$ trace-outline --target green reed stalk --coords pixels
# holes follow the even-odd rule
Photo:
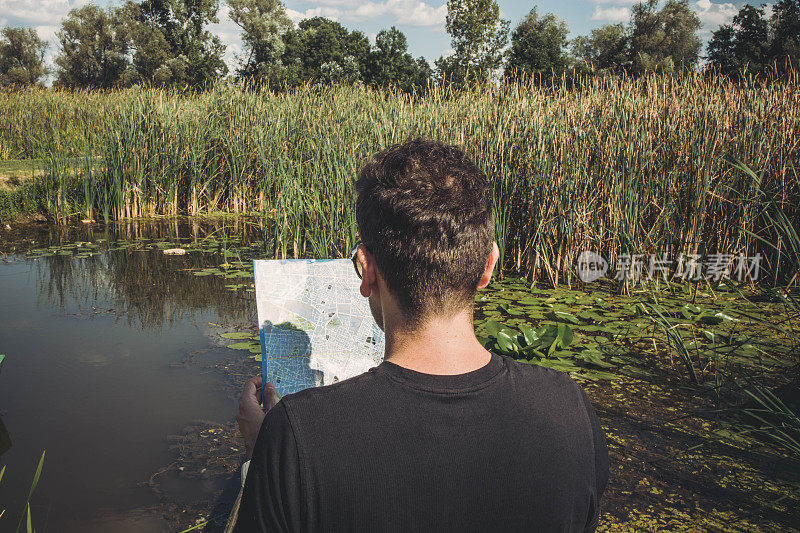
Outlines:
[[[425,97],[346,86],[325,87],[303,86],[279,94],[253,86],[219,85],[204,93],[188,95],[169,90],[145,89],[74,93],[33,89],[0,93],[0,150],[0,157],[45,157],[45,186],[50,214],[63,221],[77,213],[110,219],[215,213],[263,213],[274,257],[339,257],[348,253],[355,241],[354,180],[361,165],[374,151],[416,135],[463,145],[489,177],[493,186],[497,238],[502,254],[501,271],[513,271],[554,283],[575,284],[574,263],[582,249],[596,250],[612,261],[622,253],[693,253],[708,251],[765,255],[769,264],[787,265],[769,244],[776,234],[764,216],[767,190],[784,209],[787,224],[800,227],[800,182],[794,170],[800,163],[800,83],[740,82],[691,74],[674,78],[655,74],[642,77],[598,77],[541,88],[527,81],[500,87],[476,87],[460,91],[434,86]],[[89,154],[98,159],[77,176],[64,161]],[[760,175],[759,180],[730,166],[737,159]]]

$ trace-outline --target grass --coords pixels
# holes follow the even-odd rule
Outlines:
[[[39,482],[42,471],[46,451],[43,451],[41,455],[32,481],[28,493],[24,507],[15,531],[17,533],[23,528],[23,522],[25,525],[24,531],[28,533],[33,533],[34,529],[32,524],[31,507],[31,500],[34,492]],[[5,471],[5,464],[0,469],[0,480],[1,482]],[[2,519],[6,512],[6,509],[0,509],[0,519]]]
[[[0,222],[6,223],[8,221],[19,219],[38,212],[47,211],[47,206],[42,202],[43,192],[41,188],[30,182],[23,182],[19,186],[6,188],[0,186]]]
[[[166,91],[136,89],[98,93],[72,93],[34,89],[0,94],[0,122],[12,126],[0,132],[0,158],[38,157],[43,163],[40,200],[50,218],[63,222],[75,218],[114,219],[217,212],[263,214],[268,230],[267,254],[274,257],[344,257],[356,242],[353,179],[364,160],[377,150],[416,134],[464,145],[490,178],[495,190],[496,229],[504,271],[516,271],[533,280],[573,285],[575,260],[582,249],[596,250],[611,261],[621,253],[763,253],[765,270],[776,278],[790,275],[787,253],[768,244],[778,242],[768,202],[782,206],[788,224],[800,225],[800,183],[796,171],[800,157],[800,91],[798,83],[741,82],[695,75],[672,77],[652,75],[635,79],[610,77],[585,80],[577,89],[522,84],[454,92],[436,87],[423,98],[357,87],[299,88],[282,94],[222,85],[204,94],[186,95]]]
[[[38,175],[42,174],[41,167],[41,161],[37,160],[8,160],[4,161],[0,161],[0,188],[7,188],[16,187]]]
[[[17,160],[0,160],[0,189],[7,189],[16,187],[28,183],[32,180],[43,176],[48,161],[41,159],[21,159]],[[84,159],[75,157],[70,159],[67,163],[68,167],[73,175],[79,171],[84,163]],[[95,166],[95,171],[99,172],[101,170]]]
[[[29,490],[24,509],[24,513],[19,522],[16,531],[20,530],[24,521],[26,526],[25,529],[28,533],[33,533],[32,521],[30,507],[30,502],[34,492],[38,484],[41,474],[45,456],[45,451],[43,451],[41,456]]]

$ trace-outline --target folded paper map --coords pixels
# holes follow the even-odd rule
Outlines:
[[[383,334],[371,315],[368,300],[359,293],[360,282],[349,259],[333,260],[254,260],[255,290],[261,347],[263,381],[274,383],[280,396],[311,387],[332,384],[364,372],[382,362],[384,346]]]

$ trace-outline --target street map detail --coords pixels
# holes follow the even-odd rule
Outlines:
[[[332,260],[254,260],[255,289],[262,356],[263,381],[274,383],[280,397],[310,387],[332,384],[364,372],[382,362],[384,346],[383,334],[371,315],[368,300],[359,293],[360,282],[349,259]]]

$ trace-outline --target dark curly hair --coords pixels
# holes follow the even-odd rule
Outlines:
[[[385,282],[398,301],[408,325],[416,325],[428,312],[451,315],[472,304],[495,238],[491,188],[485,174],[460,147],[429,140],[414,139],[390,147],[374,155],[361,169],[356,183],[357,199],[357,222],[361,239],[373,255]]]

